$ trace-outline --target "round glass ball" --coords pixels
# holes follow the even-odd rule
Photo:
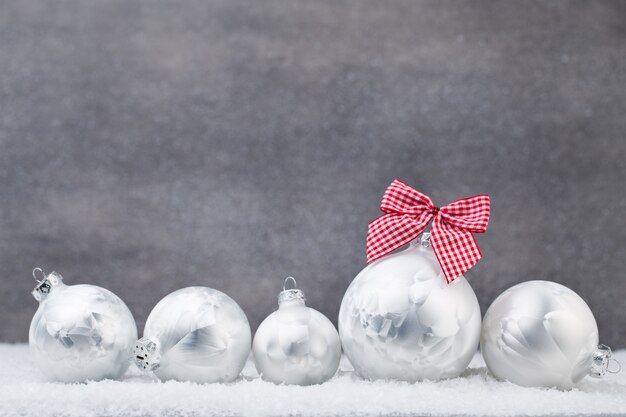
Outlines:
[[[484,316],[481,339],[481,351],[488,368],[495,377],[524,386],[570,388],[590,372],[592,365],[592,357],[598,346],[599,335],[597,325],[592,312],[582,298],[568,288],[555,282],[537,280],[520,283],[506,290],[491,305]]]
[[[339,333],[344,351],[358,374],[367,379],[393,379],[412,382],[420,380],[436,380],[458,376],[464,371],[475,353],[479,342],[481,320],[480,309],[476,296],[467,280],[462,275],[448,285],[431,247],[415,242],[407,249],[384,257],[370,264],[359,273],[348,288],[342,302],[339,315]]]
[[[255,335],[253,343],[253,353],[256,367],[263,379],[279,384],[283,383],[288,384],[306,385],[319,384],[331,378],[337,371],[341,355],[341,345],[337,331],[329,319],[319,312],[305,305],[304,297],[299,290],[287,290],[280,294],[297,294],[293,297],[279,298],[279,309],[268,316],[260,325]]]
[[[130,311],[121,299],[107,289],[92,285],[65,285],[60,275],[53,273],[47,276],[50,287],[49,293],[40,295],[40,305],[31,322],[29,334],[30,351],[36,365],[49,380],[64,382],[80,382],[88,380],[119,379],[128,368],[133,345],[137,337],[135,321]]]
[[[239,376],[249,356],[251,344],[251,331],[246,315],[238,304],[227,295],[217,290],[206,287],[195,286],[177,290],[166,296],[154,307],[147,320],[144,330],[144,336],[138,343],[136,349],[153,347],[154,351],[145,361],[138,360],[137,364],[141,367],[147,362],[158,378],[165,380],[191,381],[201,383],[232,381]]]

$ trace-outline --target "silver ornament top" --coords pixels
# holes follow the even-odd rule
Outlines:
[[[134,350],[134,360],[138,368],[144,371],[153,371],[159,368],[161,357],[156,342],[147,337],[143,337],[136,342]]]
[[[592,357],[592,362],[591,369],[589,374],[594,377],[599,378],[603,377],[607,372],[612,373],[619,373],[621,370],[621,365],[616,359],[612,358],[612,352],[611,348],[603,344],[597,346],[597,350],[593,352]],[[609,364],[614,361],[619,368],[615,370],[609,370]]]
[[[41,268],[37,267],[38,268],[33,269],[32,274],[34,278],[37,282],[36,286],[32,292],[33,297],[40,302],[44,300],[54,287],[61,285],[63,285],[63,279],[61,275],[53,271],[52,273],[46,275]],[[39,279],[37,273],[41,273],[41,279]]]
[[[304,292],[296,288],[297,284],[295,279],[290,276],[285,279],[283,287],[283,291],[278,294],[278,301],[279,307],[288,303],[297,302],[297,304],[304,304],[305,300]],[[294,289],[286,289],[287,281],[293,281]]]
[[[605,375],[607,371],[609,363],[612,353],[611,349],[607,345],[600,344],[595,352],[593,352],[592,359],[592,364],[591,368],[590,375],[596,377],[601,377]]]
[[[417,246],[421,246],[425,248],[429,248],[431,245],[430,240],[431,234],[428,232],[423,232],[416,238],[412,241],[410,242],[410,246],[413,247]]]

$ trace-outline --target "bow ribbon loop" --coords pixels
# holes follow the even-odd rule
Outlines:
[[[368,228],[367,245],[367,263],[371,262],[407,244],[418,237],[432,220],[431,245],[448,283],[464,273],[480,260],[482,255],[472,233],[482,233],[486,232],[490,211],[490,200],[488,195],[482,194],[458,200],[440,208],[434,205],[431,199],[396,178],[383,194],[380,209],[384,214],[371,222]]]

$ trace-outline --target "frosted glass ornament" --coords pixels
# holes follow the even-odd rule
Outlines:
[[[276,383],[303,385],[319,384],[331,378],[337,371],[341,355],[341,345],[337,331],[328,318],[318,311],[306,306],[304,293],[296,288],[287,290],[283,285],[283,290],[278,296],[278,310],[269,315],[260,325],[255,335],[253,343],[253,353],[256,367],[263,379]],[[284,281],[293,280],[294,287],[297,283],[291,276]]]
[[[510,288],[497,297],[486,312],[483,322],[481,340],[481,352],[490,372],[499,379],[507,380],[518,385],[536,387],[555,387],[563,389],[569,389],[587,375],[602,377],[607,371],[611,355],[611,349],[603,345],[598,346],[599,337],[597,325],[593,314],[583,299],[567,287],[554,282],[537,280],[524,282]]]
[[[344,295],[339,314],[339,333],[344,351],[358,374],[367,379],[393,379],[412,382],[420,380],[436,380],[459,376],[467,367],[478,347],[481,320],[480,309],[476,296],[467,280],[462,275],[448,285],[428,239],[429,235],[425,233],[405,250],[386,256],[372,263],[362,270],[353,281]]]
[[[117,379],[121,377],[129,366],[134,342],[138,336],[133,316],[122,300],[110,291],[98,286],[84,284],[78,285],[65,285],[61,275],[55,272],[46,275],[40,268],[36,268],[32,273],[38,283],[32,294],[39,302],[39,307],[31,322],[29,334],[29,346],[35,364],[49,380],[64,382],[80,382],[88,380]],[[37,278],[36,273],[42,275],[41,279]]]
[[[217,290],[206,287],[195,286],[177,290],[163,298],[154,308],[147,319],[142,338],[135,344],[135,362],[140,369],[153,372],[161,380],[191,381],[200,383],[229,382],[239,377],[248,357],[251,347],[251,331],[246,315],[237,303],[227,295]]]

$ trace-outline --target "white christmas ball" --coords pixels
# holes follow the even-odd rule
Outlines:
[[[135,347],[135,361],[140,369],[154,371],[155,375],[162,380],[194,381],[199,383],[226,382],[236,379],[240,374],[250,353],[251,331],[246,315],[237,303],[224,293],[211,288],[195,286],[181,289],[169,294],[156,305],[148,317],[144,330],[143,338],[138,341]]]
[[[492,303],[484,317],[481,338],[481,351],[488,368],[495,377],[524,386],[570,388],[591,371],[594,352],[598,347],[598,328],[592,312],[582,298],[566,287],[557,283],[537,280],[525,282],[514,286],[505,291]]]
[[[480,333],[481,316],[478,301],[470,285],[462,275],[448,285],[432,249],[425,243],[413,243],[404,251],[386,256],[370,264],[358,274],[349,287],[342,301],[339,316],[339,333],[344,351],[358,374],[367,379],[394,379],[412,382],[420,380],[436,380],[458,376],[464,371],[477,349]]]
[[[41,303],[30,324],[29,339],[30,350],[36,365],[49,380],[64,382],[80,382],[88,380],[119,379],[129,367],[133,345],[137,337],[137,331],[133,316],[122,300],[110,291],[94,285],[64,285],[61,275],[53,272],[41,280],[32,295]]]
[[[268,316],[260,325],[255,335],[253,343],[253,353],[256,367],[263,379],[276,383],[304,385],[319,384],[331,378],[337,371],[341,355],[341,345],[337,331],[329,319],[319,312],[305,305],[304,294],[299,289],[282,291],[279,295],[279,309]]]

